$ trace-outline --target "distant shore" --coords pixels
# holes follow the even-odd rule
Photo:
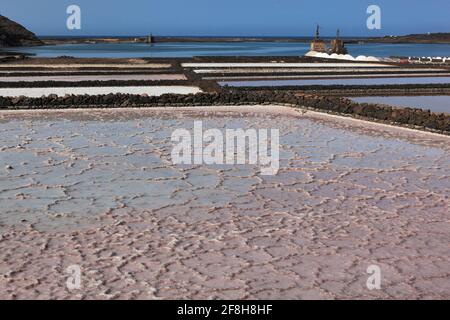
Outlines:
[[[293,42],[308,43],[314,38],[310,37],[202,37],[188,36],[184,37],[160,36],[154,36],[154,43],[196,42],[205,43],[212,42]],[[435,33],[431,34],[422,34],[399,36],[371,37],[343,37],[344,41],[349,44],[356,43],[413,43],[436,44],[450,44],[450,33]],[[55,36],[42,36],[41,39],[45,45],[66,44],[113,43],[146,43],[148,38],[141,36],[129,36],[125,37],[107,36],[96,36],[92,37],[86,36],[75,37]],[[334,37],[324,37],[325,40],[330,40]]]

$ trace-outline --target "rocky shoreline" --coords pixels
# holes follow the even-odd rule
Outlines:
[[[202,93],[191,95],[182,95],[168,94],[157,97],[153,96],[121,94],[95,95],[68,95],[61,97],[54,95],[38,98],[16,97],[0,97],[0,110],[60,109],[75,108],[89,108],[146,107],[177,106],[203,106],[226,105],[267,105],[271,104],[284,105],[299,108],[308,108],[318,111],[354,117],[362,119],[402,126],[450,135],[450,115],[443,113],[434,113],[425,110],[408,108],[399,108],[376,104],[357,103],[345,98],[310,95],[283,91],[242,91],[238,92]]]

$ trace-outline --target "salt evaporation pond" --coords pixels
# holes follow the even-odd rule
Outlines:
[[[149,109],[58,111],[15,111],[0,113],[0,270],[3,277],[0,283],[0,299],[18,298],[179,299],[220,299],[445,298],[450,295],[448,244],[450,240],[450,137],[379,125],[310,112],[303,114],[281,107],[249,107],[227,112]],[[172,131],[179,128],[192,129],[194,120],[202,120],[204,128],[276,128],[280,130],[281,160],[280,172],[275,176],[260,176],[258,166],[175,166],[170,161]],[[75,264],[83,267],[83,290],[79,292],[67,291],[67,267]],[[383,290],[366,290],[367,266],[378,264],[383,272]]]
[[[387,77],[385,78],[363,78],[341,79],[318,79],[296,80],[267,80],[245,81],[222,81],[218,83],[223,86],[242,87],[283,86],[299,86],[322,85],[391,85],[414,84],[446,84],[450,83],[450,77]]]
[[[371,103],[391,105],[395,106],[404,107],[418,108],[426,110],[430,110],[433,112],[439,112],[450,113],[450,96],[371,96],[367,97],[359,97],[349,98],[352,100],[361,103]]]
[[[72,95],[83,95],[87,94],[90,95],[125,94],[146,94],[150,96],[159,96],[165,94],[195,94],[201,92],[201,89],[197,87],[183,86],[175,86],[151,86],[135,87],[131,86],[111,87],[107,86],[103,87],[60,87],[38,88],[0,88],[0,96],[9,97],[18,97],[22,96],[36,98],[51,95],[64,96],[69,94]]]

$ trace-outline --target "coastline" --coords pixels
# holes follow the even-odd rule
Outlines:
[[[154,36],[155,43],[198,42],[225,42],[274,42],[287,43],[291,42],[304,43],[310,43],[315,37],[303,36],[298,37],[256,36],[244,36],[240,37],[230,36],[223,36],[219,37],[209,36]],[[416,44],[450,44],[450,33],[445,33],[440,36],[426,35],[415,35],[375,37],[344,37],[343,39],[346,44],[363,43],[405,44],[407,43]],[[55,36],[40,36],[45,45],[60,44],[100,43],[145,43],[148,37],[144,36],[81,36],[77,37]],[[332,40],[334,36],[324,36],[324,40]]]

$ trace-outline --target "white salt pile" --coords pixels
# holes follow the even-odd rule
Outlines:
[[[313,51],[309,51],[305,56],[312,57],[328,59],[346,60],[351,61],[357,61],[374,62],[378,62],[382,60],[372,56],[367,56],[361,55],[357,57],[356,58],[351,55],[347,54],[337,54],[335,53],[331,54]]]

